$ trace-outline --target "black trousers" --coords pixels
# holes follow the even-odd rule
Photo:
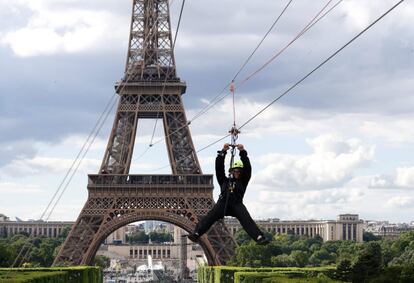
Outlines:
[[[257,240],[258,236],[263,234],[258,227],[254,221],[251,217],[245,206],[242,202],[232,202],[230,199],[227,205],[226,212],[224,211],[225,207],[225,199],[220,199],[204,218],[202,218],[197,224],[194,232],[199,234],[200,236],[207,232],[212,225],[218,220],[223,218],[225,216],[223,215],[236,217],[239,221],[244,230],[245,230],[252,239]]]

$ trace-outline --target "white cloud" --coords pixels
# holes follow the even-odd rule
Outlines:
[[[414,122],[414,118],[410,115],[402,115],[399,117],[384,117],[380,120],[381,119],[375,119],[375,120],[368,118],[361,123],[360,129],[365,135],[381,139],[387,141],[391,143],[397,144],[405,142],[410,142],[414,140],[414,130],[412,126]]]
[[[109,11],[98,10],[90,11],[81,7],[77,1],[68,2],[67,4],[55,7],[53,1],[20,1],[16,3],[10,3],[13,9],[30,9],[31,13],[25,26],[12,30],[0,35],[0,42],[9,46],[16,55],[23,57],[41,55],[48,55],[58,53],[74,53],[87,50],[99,52],[112,46],[120,41],[125,41],[125,31],[122,27],[126,26],[127,20],[119,17]]]
[[[38,156],[28,159],[18,159],[14,160],[7,165],[2,168],[2,175],[14,176],[48,174],[61,174],[66,172],[72,165],[75,159],[59,158],[51,157]],[[84,173],[97,172],[102,161],[94,159],[89,159],[85,158],[80,165],[78,171]],[[78,162],[76,162],[72,170],[78,166]]]
[[[351,29],[356,30],[360,30],[364,28],[382,13],[383,13],[394,5],[397,1],[388,0],[378,1],[354,1],[346,0],[340,6],[341,10],[345,12],[346,16],[345,21],[346,25]],[[413,6],[405,3],[402,3],[397,9],[394,13],[398,13],[398,22],[402,21],[406,22],[414,16]]]
[[[0,195],[6,195],[4,194],[11,195],[33,195],[41,193],[45,192],[44,191],[40,189],[38,185],[18,184],[19,183],[7,182],[3,182],[5,183],[0,183]]]
[[[17,159],[30,158],[34,157],[37,153],[37,149],[35,146],[33,141],[25,140],[21,140],[23,141],[18,141],[13,143],[1,144],[0,145],[0,154],[1,158],[0,163],[0,168],[5,165],[9,163],[12,160]]]
[[[93,139],[88,139],[88,137],[87,136],[79,135],[72,135],[67,137],[62,141],[60,145],[62,146],[69,147],[79,148],[79,150],[83,147],[86,141],[90,141]],[[90,146],[90,150],[100,150],[102,153],[106,148],[107,144],[107,140],[96,137],[94,140],[93,144]]]
[[[387,204],[388,207],[395,208],[408,207],[413,205],[414,203],[414,201],[412,197],[408,196],[395,196],[388,200],[386,204]]]
[[[368,165],[374,159],[374,146],[364,145],[359,141],[355,139],[350,139],[346,140],[338,136],[332,135],[323,135],[307,142],[313,149],[313,153],[306,156],[279,154],[272,153],[258,158],[258,162],[266,166],[255,175],[254,180],[256,183],[266,187],[271,190],[281,191],[290,190],[306,190],[323,189],[339,187],[352,179],[353,174],[357,169]]]
[[[65,174],[69,168],[78,168],[78,172],[85,174],[98,171],[102,160],[95,158],[94,151],[99,152],[99,157],[103,156],[106,145],[106,141],[98,138],[95,139],[93,144],[89,147],[88,155],[84,158],[79,166],[78,163],[84,153],[86,148],[84,148],[76,163],[73,165],[75,158],[84,145],[87,136],[76,135],[72,135],[55,144],[29,141],[22,141],[9,144],[4,144],[1,146],[0,153],[2,156],[2,163],[0,163],[0,178],[4,178],[26,176],[39,176],[43,174]]]
[[[370,188],[391,189],[409,189],[414,188],[414,167],[398,167],[392,175],[378,175],[372,178],[370,184]]]
[[[247,206],[254,216],[256,218],[278,217],[282,219],[334,219],[337,214],[344,213],[361,213],[350,204],[361,200],[365,194],[360,188],[356,189],[348,188],[334,188],[330,190],[320,191],[313,190],[311,191],[292,192],[260,191],[258,194],[258,198],[246,200]]]

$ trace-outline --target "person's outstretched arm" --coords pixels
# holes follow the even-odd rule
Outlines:
[[[225,165],[224,164],[226,155],[229,148],[229,144],[225,143],[221,151],[218,151],[218,155],[217,155],[215,163],[216,177],[218,182],[220,186],[226,181],[225,169]]]
[[[243,170],[242,179],[245,186],[247,186],[248,183],[251,177],[251,174],[252,170],[250,161],[248,157],[247,152],[242,144],[238,144],[237,147],[239,151],[239,155],[241,160],[243,163]]]

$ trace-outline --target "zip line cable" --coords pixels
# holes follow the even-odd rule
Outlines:
[[[75,159],[66,173],[63,179],[59,185],[51,199],[42,213],[40,218],[42,221],[49,210],[52,204],[55,200],[60,191],[61,193],[58,199],[58,202],[65,191],[73,176],[79,166],[78,164],[73,172],[72,170],[79,159],[80,155],[84,152],[85,148],[89,149],[91,145],[90,139],[94,140],[101,127],[100,124],[104,123],[109,113],[108,109],[112,109],[115,103],[111,100],[117,96],[113,95],[108,102],[104,110],[101,114],[92,130]],[[12,268],[16,266],[22,253],[26,247],[25,243],[20,250],[20,251],[12,265]],[[20,264],[18,266],[22,264],[27,255],[30,250],[32,244],[29,244],[29,247],[27,247],[27,251],[25,255],[22,259]],[[69,179],[68,183],[64,186],[63,186],[69,176],[72,171],[72,172],[72,176]],[[49,215],[47,220],[49,219],[50,215],[53,211],[57,203],[55,203],[52,210],[50,210]],[[92,139],[95,131],[96,135]],[[101,119],[105,116],[104,121]]]
[[[266,67],[272,62],[283,52],[309,29],[315,23],[318,21],[317,17],[325,10],[332,1],[333,0],[329,0],[328,2],[319,12],[299,33],[298,35],[283,48],[272,57],[259,68],[251,74],[242,80],[239,84],[240,85],[244,84],[247,81]],[[336,5],[331,8],[332,9],[336,7],[342,0],[340,0]],[[322,17],[318,18],[321,19]]]
[[[95,134],[92,140],[88,146],[76,168],[75,172],[73,172],[70,179],[71,180],[76,172],[77,169],[79,168],[80,164],[88,152],[99,132],[103,126],[106,121],[106,120],[112,111],[112,110],[116,103],[112,103],[112,105],[108,111],[107,108],[108,107],[105,108],[107,111],[106,111],[104,120],[102,120],[100,126],[99,126],[97,131],[95,131]],[[115,93],[122,92],[126,86],[127,83],[133,78],[134,74],[132,73],[126,78],[125,82],[123,82],[118,85],[114,95],[112,96],[111,100],[116,97]],[[148,33],[145,39],[144,38],[144,43],[148,41],[149,35]],[[69,181],[65,187],[66,189],[70,182],[70,181]],[[103,113],[102,113],[100,118],[105,114]],[[51,214],[52,213],[49,213],[49,218]],[[99,123],[99,119],[97,123],[98,125]],[[55,208],[56,206],[56,202],[54,206]],[[62,192],[60,197],[61,197],[63,193]],[[155,20],[158,21],[158,18]],[[78,157],[80,154],[79,152]]]
[[[79,168],[83,160],[93,144],[99,132],[98,130],[93,137],[82,157],[78,163],[75,169],[72,173],[69,180],[63,190],[59,196],[59,197],[55,203],[51,211],[50,211],[46,220],[47,221],[49,220],[54,210],[61,199],[64,193],[68,187],[77,171]],[[106,120],[112,111],[115,105],[113,104],[109,111],[107,113],[104,119],[101,123],[100,128],[103,126],[106,121]]]
[[[301,37],[308,31],[317,23],[321,20],[335,8],[344,0],[339,0],[337,3],[321,16],[315,21],[313,19],[306,25],[304,29],[302,29],[295,38],[280,50],[273,60],[280,56],[283,52],[287,50],[293,43]],[[198,116],[202,116],[212,108],[218,103],[222,101],[228,94],[228,93],[223,94],[218,100],[211,104],[206,108],[204,108],[198,113],[202,113]],[[220,95],[224,93],[224,89],[219,95],[214,98],[216,98],[220,96]],[[194,120],[194,117],[192,121],[193,121],[198,118],[197,114]],[[327,5],[324,6],[321,11],[323,11]],[[226,87],[227,87],[231,84],[229,83]],[[331,2],[330,0],[328,4]],[[320,14],[321,12],[317,13]]]
[[[205,146],[197,151],[195,152],[197,153],[201,152],[217,143],[231,136],[231,134],[227,134],[219,139]],[[170,166],[170,164],[161,167],[153,170],[158,171],[159,171],[164,169]],[[176,162],[179,162],[184,160],[190,157],[185,157],[180,159]]]
[[[268,30],[257,45],[253,50],[250,55],[249,55],[233,77],[232,81],[234,81],[246,66],[251,59],[273,29],[279,21],[282,16],[290,5],[293,0],[290,0]],[[219,94],[214,97],[209,103],[209,104],[202,109],[193,117],[192,121],[198,118],[198,116],[202,116],[204,114],[203,111],[204,109],[209,107],[211,103],[212,103],[221,95],[226,91],[231,84],[232,83],[228,83],[219,93]]]
[[[315,24],[325,16],[339,4],[342,0],[338,1],[335,5],[317,20],[318,21],[313,22],[316,17],[329,5],[332,0],[330,0],[325,6],[303,30],[284,48],[282,52],[279,52],[279,55],[292,43],[305,33]],[[281,17],[291,3],[293,1],[289,1],[288,3],[267,32],[254,50],[249,56],[236,74],[235,78],[247,64],[257,50],[260,46]],[[157,118],[155,123],[150,144],[147,148],[139,157],[133,160],[137,160],[143,157],[149,150],[153,146],[161,142],[163,139],[158,140],[157,142],[153,143],[153,139],[155,135],[155,127],[156,129],[158,119]],[[177,26],[177,31],[174,38],[173,49],[174,49],[182,16],[183,11],[185,2],[185,0],[183,0],[182,3],[179,20]],[[186,126],[183,126],[168,135],[174,134],[183,128],[187,126],[193,121],[197,119],[202,115],[203,115],[213,107],[209,107],[201,115],[195,117],[189,121]],[[224,98],[225,96],[212,105],[213,106]],[[163,92],[164,92],[166,80],[164,83]],[[225,87],[226,87],[231,84],[229,84]],[[233,100],[234,102],[234,95]],[[235,112],[234,115],[235,118]]]
[[[337,55],[343,50],[381,20],[397,7],[406,0],[401,0],[393,6],[380,16],[364,29],[350,40],[331,55],[321,63],[303,77],[283,93],[276,98],[254,115],[241,125],[239,129],[243,128],[256,118],[272,105],[286,95],[305,80],[329,61]],[[202,151],[231,136],[231,134],[227,134],[219,139],[205,146],[196,152],[197,153]],[[161,170],[167,167],[165,166],[155,170]],[[185,157],[178,161],[181,161],[187,158],[189,158]]]
[[[82,162],[89,150],[97,136],[99,132],[99,129],[94,135],[91,141],[88,145],[81,158],[77,164],[70,177],[68,181],[61,192],[58,198],[55,202],[46,219],[46,223],[50,218],[60,200],[71,182],[73,178],[80,166]],[[113,108],[115,104],[112,104],[112,106],[109,111],[108,110],[105,116],[105,117],[102,121],[100,127],[101,128],[105,122],[107,118],[112,111]],[[20,266],[27,257],[29,252],[30,252],[31,244],[28,248],[19,265]]]
[[[40,219],[42,220],[51,206],[54,201],[54,203],[46,219],[47,222],[68,187],[77,171],[82,162],[89,150],[100,131],[111,111],[116,104],[116,100],[112,102],[113,98],[117,96],[113,95],[107,105],[112,105],[109,109],[103,112],[97,122],[93,130],[77,155],[71,166],[65,175],[63,180],[54,194],[48,205],[42,214]],[[18,265],[19,267],[27,257],[33,244],[29,242],[29,246],[25,254]],[[22,247],[12,266],[11,265],[12,269],[17,264],[22,251],[26,248],[26,244],[22,246]],[[59,196],[56,201],[55,199],[59,192],[60,192]],[[63,185],[69,176],[69,179],[63,187]],[[79,156],[83,153],[82,157],[79,160]],[[105,119],[101,120],[102,116]],[[96,128],[97,124],[100,126]],[[91,141],[88,140],[92,137]],[[104,108],[107,109],[107,107]]]
[[[357,39],[387,15],[403,2],[406,0],[401,0],[393,6],[369,25],[364,29],[345,44],[327,58],[321,63],[317,66],[314,69],[304,76],[293,85],[271,102],[250,118],[244,123],[241,125],[240,129],[244,127],[261,114],[272,105],[286,95],[300,84],[320,68],[323,66],[343,50]]]
[[[207,106],[202,109],[191,119],[189,121],[186,125],[181,127],[174,132],[169,135],[171,135],[177,132],[183,128],[190,125],[193,122],[213,108],[216,104],[222,101],[228,94],[228,93],[223,94],[226,89],[232,84],[228,83],[222,91],[214,98],[210,102]],[[302,36],[327,15],[340,4],[344,0],[339,0],[338,2],[318,18],[316,21],[313,19],[306,25],[304,29],[302,29],[294,39],[290,42],[280,51],[278,53],[277,57],[281,55],[291,45]],[[163,137],[152,144],[153,146],[163,141]],[[219,99],[213,103],[213,102],[218,96],[223,95]],[[321,11],[325,9],[327,5],[325,5]],[[318,15],[322,13],[319,11]],[[328,4],[331,2],[329,0]]]
[[[185,0],[183,0],[182,3],[180,11],[179,18],[177,25],[176,33],[175,34],[173,43],[172,48],[174,51],[175,47],[177,38],[179,29],[180,27],[181,22],[184,8],[185,4]]]
[[[293,0],[290,0],[284,8],[280,14],[276,19],[263,37],[260,41],[256,47],[252,52],[247,58],[241,66],[234,76],[232,80],[234,82],[240,73],[246,66],[251,59],[262,44],[273,29],[280,19],[285,12],[288,8]]]
[[[272,24],[263,37],[257,45],[238,70],[233,78],[234,81],[240,73],[246,66],[251,59],[273,29],[276,25],[282,16],[290,5],[293,0],[290,0],[279,15]],[[186,125],[179,128],[175,131],[167,136],[175,134],[177,132],[183,128],[188,126],[194,121],[211,109],[212,104],[215,99],[216,99],[226,91],[231,84],[232,83],[228,83],[219,93],[219,94],[210,101],[209,104],[202,109],[196,114],[194,116],[192,119],[190,119]],[[153,146],[161,142],[166,138],[164,136],[164,139],[162,138],[151,144]],[[222,99],[218,100],[221,101]]]

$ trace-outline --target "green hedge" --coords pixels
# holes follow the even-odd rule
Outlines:
[[[235,280],[233,281],[236,283],[334,283],[340,281],[335,281],[329,278],[324,275],[320,274],[315,278],[310,278],[304,277],[304,273],[300,273],[296,271],[291,273],[285,272],[287,273],[273,272],[236,272],[234,275]]]
[[[41,268],[24,268],[12,269],[0,268],[0,282],[9,283],[13,282],[48,283],[102,283],[103,279],[102,270],[98,267],[92,267],[80,266],[78,267],[63,267]]]
[[[252,272],[261,273],[265,272],[270,273],[287,274],[288,272],[291,276],[295,276],[298,278],[313,278],[318,276],[323,275],[330,278],[334,278],[336,269],[332,267],[299,268],[258,268],[240,267],[220,266],[212,267],[207,266],[198,268],[198,283],[235,283],[235,272]]]

